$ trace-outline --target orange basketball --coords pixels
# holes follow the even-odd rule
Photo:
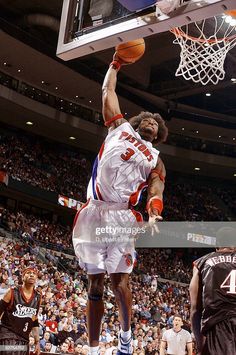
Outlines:
[[[117,46],[116,47],[117,56],[125,62],[129,63],[133,63],[140,59],[144,53],[145,51],[145,43],[143,38],[142,38],[124,43],[122,43]]]
[[[236,18],[236,9],[232,9],[234,10],[228,10],[224,12],[227,16],[231,16],[232,18]]]

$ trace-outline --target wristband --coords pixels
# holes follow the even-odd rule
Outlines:
[[[111,62],[110,65],[111,66],[118,71],[120,70],[121,65],[119,61],[115,60]]]
[[[153,209],[157,209],[158,210],[158,214],[161,215],[163,208],[163,201],[160,199],[156,197],[152,197],[148,202],[146,206],[147,211],[152,207]]]
[[[116,115],[109,120],[104,123],[106,127],[108,127],[115,121],[124,117],[123,116],[122,114],[118,114]]]

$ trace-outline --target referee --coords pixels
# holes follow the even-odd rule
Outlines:
[[[185,355],[186,353],[186,349],[188,355],[192,355],[192,339],[191,334],[187,331],[181,328],[183,324],[182,318],[180,315],[176,314],[173,319],[173,328],[168,330],[164,331],[161,342],[160,351],[160,355],[166,355],[164,354],[173,355]],[[167,348],[167,352],[166,354],[166,350]]]

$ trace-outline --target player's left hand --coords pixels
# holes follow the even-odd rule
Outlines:
[[[38,343],[37,342],[35,346],[35,350],[34,354],[36,355],[40,355],[40,344]]]
[[[163,220],[163,218],[159,215],[157,210],[155,209],[151,209],[151,207],[148,211],[149,215],[149,220],[148,220],[151,230],[151,236],[154,236],[155,232],[157,235],[159,232],[158,223],[156,222]]]

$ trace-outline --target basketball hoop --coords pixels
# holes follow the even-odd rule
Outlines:
[[[209,83],[216,85],[219,81],[224,79],[225,75],[224,64],[227,53],[236,45],[236,21],[234,18],[236,11],[232,10],[233,11],[227,11],[224,15],[202,20],[201,24],[195,22],[191,24],[171,29],[171,31],[175,36],[174,44],[179,44],[181,48],[180,59],[180,63],[175,75],[178,76],[182,76],[187,80],[191,80],[196,83],[200,82],[203,86]],[[196,34],[198,35],[193,36],[189,32]]]

